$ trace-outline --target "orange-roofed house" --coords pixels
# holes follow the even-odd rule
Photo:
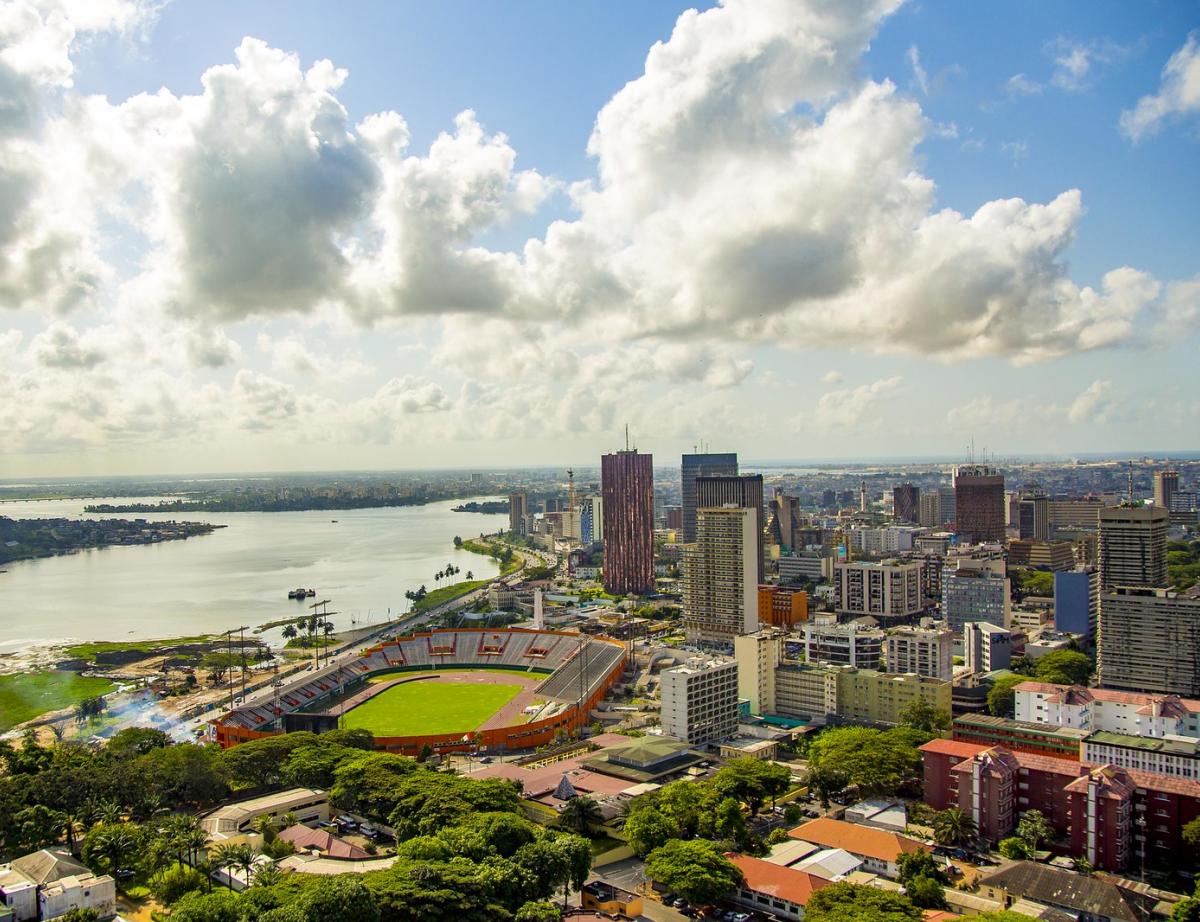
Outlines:
[[[775,864],[759,858],[727,852],[727,857],[742,873],[744,882],[733,900],[746,909],[768,912],[780,918],[798,922],[804,918],[804,908],[812,894],[822,887],[829,886],[831,882],[811,874]]]
[[[789,837],[827,848],[844,850],[862,861],[864,870],[893,879],[897,877],[897,859],[902,854],[920,851],[932,851],[930,847],[914,839],[886,830],[868,827],[825,817],[810,821],[789,831]]]

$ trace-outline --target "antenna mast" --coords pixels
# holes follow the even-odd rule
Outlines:
[[[1134,485],[1133,462],[1131,458],[1128,463],[1128,501],[1131,506],[1134,502]]]

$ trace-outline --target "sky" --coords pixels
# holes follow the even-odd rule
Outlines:
[[[331,4],[314,0],[0,0],[0,477],[247,471],[590,464],[631,438],[663,464],[700,444],[763,460],[966,456],[970,443],[994,456],[1195,450],[1200,424],[1200,4],[1091,2],[970,4],[924,0],[731,0],[710,4],[460,0]]]

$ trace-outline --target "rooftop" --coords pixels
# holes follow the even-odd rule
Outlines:
[[[900,854],[931,850],[929,847],[913,839],[885,830],[862,826],[824,817],[803,824],[789,831],[790,837],[815,844],[828,849],[843,849],[852,854],[865,856],[888,862],[894,862]]]
[[[1116,746],[1185,757],[1196,757],[1200,752],[1200,741],[1194,739],[1174,738],[1152,738],[1105,731],[1096,731],[1087,736],[1085,743]]]
[[[726,856],[744,874],[746,889],[774,897],[802,906],[806,905],[814,891],[829,885],[829,881],[815,875],[785,867],[754,857],[730,853]]]
[[[954,718],[954,724],[969,727],[997,730],[1005,729],[1018,730],[1027,735],[1081,740],[1088,736],[1088,731],[1076,728],[1027,722],[986,714],[964,714]]]
[[[1001,888],[1013,896],[1030,898],[1054,907],[1066,908],[1120,922],[1140,922],[1147,917],[1147,913],[1140,911],[1129,893],[1114,884],[1095,876],[1086,876],[1026,861],[1016,861],[1010,865],[980,879],[980,886]]]

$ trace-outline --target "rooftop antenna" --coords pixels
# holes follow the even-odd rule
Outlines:
[[[1133,462],[1131,458],[1128,463],[1128,501],[1131,506],[1134,502],[1134,485]]]
[[[630,450],[629,437],[629,431],[628,422],[625,425],[625,450],[628,451]]]

